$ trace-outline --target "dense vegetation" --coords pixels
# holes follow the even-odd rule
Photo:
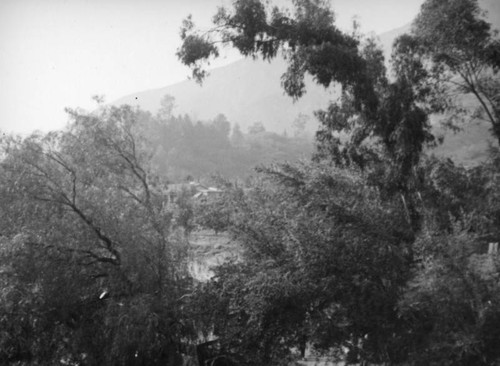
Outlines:
[[[237,124],[231,125],[224,115],[220,114],[210,121],[194,123],[189,116],[176,116],[172,114],[174,99],[167,95],[162,102],[162,107],[155,119],[147,114],[147,134],[153,146],[154,154],[153,160],[156,165],[156,171],[160,174],[166,176],[170,181],[179,182],[188,178],[202,180],[207,178],[214,174],[218,174],[231,179],[244,179],[250,175],[254,166],[260,164],[278,161],[294,161],[303,158],[310,158],[313,150],[312,138],[308,137],[300,126],[295,127],[289,137],[286,133],[281,135],[266,131],[263,125],[257,121],[246,133],[242,131]]]
[[[288,365],[310,349],[350,363],[401,365],[496,365],[500,360],[500,259],[487,248],[500,239],[500,153],[492,148],[489,160],[470,169],[424,154],[425,147],[439,143],[429,125],[430,114],[446,112],[451,126],[472,117],[461,103],[464,95],[473,94],[480,108],[470,114],[487,119],[496,138],[499,104],[498,76],[500,44],[474,0],[426,0],[410,34],[395,40],[389,77],[382,53],[375,41],[339,31],[326,1],[295,0],[293,12],[268,7],[258,0],[235,0],[232,9],[219,9],[212,32],[199,33],[188,18],[181,33],[184,42],[178,53],[181,61],[193,67],[194,76],[203,79],[202,61],[218,54],[218,42],[237,48],[243,55],[270,59],[283,52],[290,64],[282,85],[288,94],[298,99],[304,92],[303,74],[310,73],[320,85],[340,84],[343,96],[317,115],[321,125],[316,137],[316,150],[312,160],[269,164],[270,160],[295,160],[297,151],[307,151],[307,139],[266,133],[258,123],[245,135],[221,115],[206,123],[193,123],[188,117],[172,116],[172,99],[167,96],[157,117],[129,107],[101,107],[94,113],[69,110],[71,123],[62,131],[25,137],[3,136],[0,175],[0,362],[21,365],[67,364],[92,365],[182,365],[193,346],[208,337],[217,337],[220,362],[248,365]],[[188,272],[190,231],[199,227],[228,232],[242,244],[242,261],[227,263],[215,269],[215,276],[205,284],[195,281]],[[195,201],[187,189],[173,196],[167,184],[191,177],[200,178],[219,172],[217,183],[224,193]],[[261,162],[256,177],[248,177],[247,168]]]

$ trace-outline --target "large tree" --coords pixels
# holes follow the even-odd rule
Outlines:
[[[341,86],[341,99],[337,102],[333,102],[326,111],[317,112],[322,125],[317,135],[321,154],[331,159],[338,166],[354,165],[366,169],[375,169],[374,183],[383,186],[388,185],[387,193],[400,195],[408,213],[407,218],[418,229],[419,220],[414,201],[414,168],[418,163],[424,146],[433,141],[428,120],[428,103],[430,89],[426,87],[425,71],[420,61],[417,47],[409,38],[402,38],[396,45],[393,58],[395,75],[395,81],[388,80],[382,52],[372,40],[362,41],[358,35],[343,32],[336,27],[334,14],[327,1],[313,0],[296,0],[292,11],[269,7],[259,0],[246,1],[233,1],[233,9],[220,8],[214,18],[214,28],[204,33],[197,31],[191,18],[186,19],[181,32],[183,43],[178,52],[181,61],[192,68],[194,77],[201,81],[206,75],[202,68],[204,62],[219,54],[218,44],[231,45],[246,56],[256,57],[260,56],[265,60],[274,59],[280,52],[288,62],[288,69],[282,77],[282,85],[287,94],[296,99],[305,93],[304,76],[309,73],[317,83],[326,87],[336,83]],[[379,164],[381,160],[388,163]]]
[[[497,33],[487,21],[484,13],[480,8],[477,0],[427,0],[423,4],[419,13],[413,24],[412,34],[418,42],[430,71],[430,75],[437,84],[441,84],[436,90],[440,91],[439,96],[444,109],[458,110],[468,96],[472,96],[479,106],[476,116],[490,123],[495,137],[500,141],[500,78],[498,73],[500,69],[500,40]]]
[[[189,336],[189,327],[183,321],[179,300],[186,292],[190,283],[186,265],[187,248],[182,229],[175,221],[176,206],[167,196],[165,182],[152,171],[150,144],[143,138],[145,123],[150,116],[126,106],[122,107],[101,107],[97,112],[89,114],[70,110],[71,122],[65,130],[41,135],[34,134],[25,138],[3,137],[2,150],[0,195],[5,204],[0,208],[2,241],[1,252],[5,289],[0,298],[2,332],[0,336],[1,362],[28,361],[52,364],[62,359],[96,365],[129,364],[140,361],[150,364],[176,364],[180,339]]]

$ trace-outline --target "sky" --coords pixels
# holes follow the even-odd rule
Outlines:
[[[229,0],[0,0],[0,131],[25,134],[34,130],[46,131],[63,127],[67,120],[64,107],[91,109],[96,106],[90,98],[94,95],[104,95],[106,101],[110,102],[132,93],[166,86],[185,80],[191,72],[177,60],[175,53],[180,44],[179,30],[182,20],[191,13],[196,24],[207,29],[218,6],[232,4]],[[361,23],[361,32],[379,34],[407,24],[415,17],[423,0],[331,0],[338,27],[350,30],[354,16]],[[218,67],[237,60],[239,56],[234,52],[228,51],[211,67]],[[279,6],[292,5],[290,0],[274,0]]]

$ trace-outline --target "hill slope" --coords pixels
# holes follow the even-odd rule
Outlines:
[[[286,65],[283,60],[277,59],[270,63],[257,60],[243,59],[226,66],[212,70],[209,76],[201,86],[192,80],[187,80],[167,87],[135,93],[120,99],[112,104],[126,104],[137,105],[144,109],[155,112],[159,109],[161,98],[167,94],[174,96],[176,107],[173,113],[180,114],[187,114],[196,119],[205,120],[214,118],[217,114],[222,113],[233,123],[238,123],[244,132],[254,122],[262,122],[267,130],[280,133],[286,129],[290,131],[293,120],[301,113],[312,115],[312,111],[326,107],[331,99],[335,97],[332,91],[328,91],[317,85],[311,80],[307,80],[307,92],[305,96],[294,103],[292,99],[284,94],[280,81],[280,77],[286,69]],[[308,125],[309,130],[316,130],[316,125],[312,122]]]

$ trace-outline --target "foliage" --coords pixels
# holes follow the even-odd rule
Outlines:
[[[391,200],[376,187],[368,185],[369,175],[357,170],[339,169],[325,163],[275,166],[261,169],[262,178],[254,180],[249,187],[228,189],[223,199],[210,203],[224,214],[226,228],[243,246],[245,254],[242,262],[226,264],[216,269],[216,275],[209,283],[199,285],[189,305],[200,327],[219,337],[225,353],[247,365],[285,364],[301,355],[307,344],[319,352],[335,353],[346,361],[421,365],[476,364],[493,365],[499,358],[495,345],[500,335],[494,330],[498,321],[497,302],[499,298],[497,258],[484,254],[484,240],[498,239],[498,167],[495,159],[481,167],[467,170],[447,162],[432,159],[422,161],[415,174],[426,177],[419,186],[420,212],[423,218],[422,229],[415,238],[413,228],[408,225],[403,207],[398,200]]]
[[[211,57],[217,57],[219,53],[216,47],[195,34],[188,34],[193,29],[194,25],[190,16],[183,21],[183,28],[181,31],[181,37],[183,41],[182,47],[178,50],[177,55],[184,63],[190,65],[193,69],[193,75],[197,81],[206,76],[206,72],[201,67],[199,60],[207,60]]]
[[[197,31],[189,18],[182,28],[181,34],[184,41],[178,54],[181,62],[199,71],[199,63],[205,58],[202,50],[217,43],[230,44],[245,56],[261,56],[265,60],[275,58],[280,50],[289,60],[289,68],[282,78],[283,87],[290,96],[299,97],[305,92],[304,76],[306,72],[312,74],[318,83],[326,87],[336,81],[345,86],[351,85],[355,87],[357,95],[362,96],[363,101],[368,101],[368,96],[371,92],[363,71],[366,65],[358,50],[358,39],[342,32],[334,26],[334,14],[323,0],[299,0],[294,2],[295,12],[292,17],[289,12],[275,7],[268,9],[261,0],[243,1],[233,2],[233,11],[220,7],[214,18],[215,28],[204,34]],[[195,54],[199,52],[201,56],[187,60],[182,56],[186,53]],[[185,42],[189,36],[196,38],[200,43]],[[198,48],[198,50],[187,51],[192,48]],[[367,86],[366,90],[360,87]]]
[[[424,235],[416,241],[416,246],[419,250],[421,261],[415,269],[415,277],[408,283],[408,288],[400,302],[401,317],[410,321],[412,333],[407,334],[409,358],[417,365],[494,365],[500,356],[497,345],[500,338],[498,330],[500,318],[499,306],[500,292],[498,286],[499,267],[498,258],[485,254],[478,254],[474,236],[462,227],[463,223],[457,223],[451,235]]]
[[[234,126],[231,132],[231,124],[224,115],[220,114],[210,121],[194,123],[192,119],[187,116],[175,116],[171,114],[171,106],[173,99],[166,96],[166,109],[159,116],[148,123],[146,133],[152,145],[154,169],[172,182],[178,182],[185,181],[187,176],[199,180],[208,179],[215,174],[219,174],[231,179],[244,179],[249,175],[253,167],[259,163],[290,160],[297,160],[312,153],[313,145],[310,139],[287,138],[271,132],[266,132],[262,125],[245,135],[239,127]]]
[[[434,80],[436,84],[442,84],[436,97],[441,98],[443,106],[448,110],[460,109],[460,102],[465,96],[470,95],[479,103],[479,108],[473,115],[491,123],[493,134],[500,142],[500,101],[499,97],[500,81],[498,74],[500,67],[500,41],[497,36],[497,32],[492,30],[490,25],[484,18],[477,0],[427,0],[422,6],[421,10],[413,25],[412,34],[421,46],[430,67],[430,75]],[[464,112],[463,107],[459,112]]]
[[[333,348],[348,347],[353,358],[378,362],[385,360],[382,355],[391,351],[392,338],[397,325],[394,309],[401,285],[405,283],[408,273],[410,228],[406,224],[397,207],[389,202],[382,202],[374,189],[365,186],[361,173],[341,171],[325,164],[315,165],[304,164],[299,166],[285,165],[264,170],[264,180],[257,180],[249,190],[235,189],[224,206],[232,211],[228,230],[242,243],[246,254],[244,262],[218,268],[215,278],[200,291],[200,299],[213,305],[199,309],[210,321],[216,335],[220,336],[229,352],[235,352],[244,364],[262,365],[281,364],[293,357],[292,349],[304,349],[306,342],[323,351]]]
[[[230,219],[230,212],[227,207],[225,201],[220,197],[208,197],[198,201],[195,207],[196,224],[200,227],[213,230],[217,234],[226,230],[227,230]]]
[[[2,330],[0,339],[3,363],[18,361],[50,364],[62,361],[100,365],[149,363],[154,364],[174,364],[180,340],[192,334],[190,328],[184,325],[179,299],[188,290],[190,282],[186,265],[187,245],[174,220],[176,207],[168,199],[165,182],[151,171],[151,147],[143,137],[144,125],[148,116],[129,107],[101,107],[97,113],[89,114],[69,110],[72,121],[64,131],[29,136],[23,139],[7,136],[2,141],[3,150],[1,191],[4,203],[1,208],[2,226],[1,266],[5,288],[0,299]]]
[[[413,245],[415,260],[412,277],[400,300],[399,306],[401,321],[405,323],[407,328],[401,335],[402,340],[401,347],[407,358],[417,365],[492,365],[498,362],[497,344],[500,335],[494,330],[498,323],[497,303],[499,298],[498,277],[498,257],[494,254],[486,254],[487,243],[498,241],[498,200],[499,196],[498,163],[492,154],[492,160],[471,170],[456,166],[450,161],[429,160],[422,165],[420,173],[424,175],[426,184],[421,187],[421,193],[424,221],[423,228]]]
[[[192,197],[195,193],[193,189],[184,188],[177,193],[175,199],[173,200],[175,204],[175,213],[173,218],[175,222],[176,226],[182,227],[186,236],[188,236],[195,228],[195,210]]]

